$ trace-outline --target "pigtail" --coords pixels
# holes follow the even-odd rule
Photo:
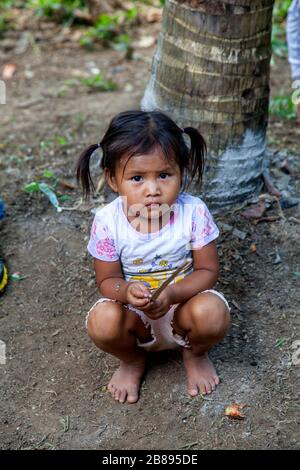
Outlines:
[[[196,183],[201,187],[203,173],[204,171],[205,158],[207,153],[207,148],[205,140],[197,129],[192,127],[187,127],[183,129],[183,132],[189,135],[191,143],[190,154],[190,161],[189,168],[191,176],[192,181],[196,176]]]
[[[89,163],[90,165],[90,159],[93,153],[99,146],[99,144],[93,144],[86,148],[81,154],[78,160],[76,168],[76,175],[77,181],[81,184],[83,191],[84,198],[88,198],[89,195],[91,191],[91,188],[93,192],[95,188],[92,180],[90,172]]]

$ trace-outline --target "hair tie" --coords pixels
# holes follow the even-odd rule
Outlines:
[[[184,132],[185,134],[185,132],[184,128],[180,128],[183,134]]]

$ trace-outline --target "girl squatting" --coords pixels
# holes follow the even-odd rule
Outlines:
[[[205,203],[199,198],[185,192],[187,181],[196,181],[199,187],[202,180],[206,150],[205,142],[199,131],[192,127],[181,128],[169,117],[158,111],[147,112],[135,110],[120,113],[113,118],[100,144],[90,145],[81,155],[77,164],[77,176],[87,197],[93,187],[88,165],[92,154],[100,145],[103,153],[101,164],[108,186],[118,194],[117,198],[96,212],[87,249],[93,257],[96,280],[102,297],[92,307],[88,313],[86,320],[88,334],[97,347],[120,359],[120,366],[114,373],[108,385],[109,392],[119,402],[135,403],[139,397],[140,384],[145,371],[145,361],[147,352],[181,348],[187,381],[187,392],[190,396],[212,393],[219,383],[219,378],[207,352],[226,335],[230,322],[230,308],[223,294],[213,289],[218,279],[219,265],[215,241],[219,231]],[[186,266],[160,294],[157,299],[152,300],[153,293],[186,260]],[[185,144],[184,133],[190,140],[190,147]]]

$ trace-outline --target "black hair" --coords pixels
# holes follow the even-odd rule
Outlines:
[[[94,186],[90,173],[89,164],[91,156],[98,147],[102,148],[103,153],[100,165],[103,170],[108,170],[111,175],[115,174],[116,166],[122,157],[126,156],[129,158],[133,156],[144,155],[152,152],[156,147],[160,147],[167,161],[175,160],[179,167],[183,176],[185,171],[190,175],[190,181],[196,180],[197,184],[201,186],[204,167],[204,162],[207,150],[205,140],[197,129],[192,127],[181,128],[167,115],[159,111],[150,111],[130,110],[118,114],[112,119],[106,132],[100,143],[88,146],[80,155],[76,168],[77,180],[81,183],[84,194],[87,198]],[[190,147],[189,149],[183,137],[183,132],[190,137]]]

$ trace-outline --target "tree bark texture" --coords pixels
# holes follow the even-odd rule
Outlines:
[[[151,75],[141,105],[144,110],[159,109],[167,113],[181,126],[193,126],[199,129],[207,142],[209,151],[204,178],[203,193],[212,206],[219,207],[244,200],[262,187],[262,174],[269,101],[269,75],[271,52],[271,39],[273,0],[166,0],[163,15],[161,32],[152,65]]]

